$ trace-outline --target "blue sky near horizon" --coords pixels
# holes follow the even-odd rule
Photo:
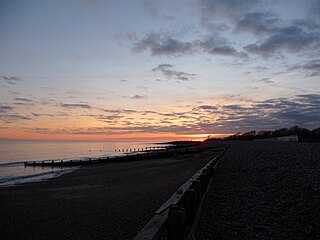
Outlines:
[[[0,41],[0,134],[6,138],[18,138],[17,134],[21,132],[24,139],[91,139],[160,137],[175,138],[203,134],[222,134],[255,129],[259,130],[298,125],[309,128],[320,127],[320,113],[318,109],[320,101],[320,3],[315,0],[269,0],[265,1],[243,0],[198,0],[174,1],[136,0],[132,1],[92,0],[64,1],[52,0],[36,1],[6,0],[0,2],[0,27],[2,34]]]

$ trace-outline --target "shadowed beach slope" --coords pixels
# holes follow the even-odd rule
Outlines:
[[[149,220],[157,209],[189,178],[218,153],[209,150],[201,153],[169,158],[147,160],[132,162],[95,165],[85,167],[57,178],[42,182],[0,188],[0,224],[1,228],[0,239],[126,239],[132,239]]]
[[[229,146],[228,150],[221,160],[221,164],[205,199],[199,224],[196,233],[196,240],[214,239],[320,239],[320,143],[273,142],[235,141],[233,142],[221,142],[220,144]]]

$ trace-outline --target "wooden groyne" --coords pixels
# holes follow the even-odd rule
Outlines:
[[[221,157],[222,157],[226,150],[225,150],[215,157],[205,166],[201,169],[186,182],[173,194],[171,198],[158,209],[155,214],[133,240],[159,240],[163,239],[174,240],[190,240],[194,239],[193,234],[198,222],[203,202],[212,181],[212,178],[216,171]]]
[[[115,152],[123,152],[122,155],[106,157],[92,158],[79,159],[69,160],[57,160],[35,161],[28,161],[24,163],[25,167],[35,167],[39,166],[44,167],[67,167],[88,165],[100,163],[107,163],[124,162],[141,160],[153,158],[166,157],[172,156],[175,154],[183,154],[197,152],[205,149],[205,147],[198,144],[185,144],[187,145],[169,146],[161,146],[151,147],[132,149],[115,149]]]

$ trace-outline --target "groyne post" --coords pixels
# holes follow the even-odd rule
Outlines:
[[[202,194],[201,193],[201,185],[200,180],[196,180],[192,181],[192,183],[190,189],[194,190],[196,194],[196,201],[197,205],[199,205],[201,201]]]
[[[186,222],[187,224],[192,223],[195,217],[197,208],[197,202],[196,204],[197,198],[197,194],[194,189],[189,189],[185,192],[184,199],[184,205],[186,212]]]
[[[185,227],[184,223],[185,219],[185,212],[183,208],[180,208],[176,205],[171,205],[169,209],[167,223],[167,232],[168,240],[184,240],[185,238]]]
[[[201,190],[202,194],[206,192],[206,190],[208,183],[208,175],[206,173],[202,173],[199,178],[200,180],[201,186]]]

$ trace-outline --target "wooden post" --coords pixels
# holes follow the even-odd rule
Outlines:
[[[190,188],[194,190],[196,193],[196,201],[197,205],[199,205],[201,201],[202,194],[201,193],[201,185],[200,180],[196,180],[192,181],[192,184]]]
[[[202,194],[204,194],[206,191],[208,183],[208,177],[206,173],[202,173],[199,178],[200,179],[201,187]]]
[[[211,177],[214,176],[214,168],[210,165],[209,164],[207,168],[208,172],[208,173]]]
[[[173,205],[169,207],[169,209],[167,223],[167,228],[168,240],[184,240],[185,238],[185,228],[184,224],[185,218],[185,213],[183,208],[179,208],[177,205]]]
[[[207,174],[208,178],[208,182],[209,181],[212,175],[211,174],[208,168],[207,168],[203,170],[203,173]]]
[[[197,208],[197,202],[196,204],[197,198],[197,194],[194,189],[189,189],[185,192],[184,197],[184,204],[186,212],[186,222],[187,224],[191,224],[193,221],[195,217]]]

